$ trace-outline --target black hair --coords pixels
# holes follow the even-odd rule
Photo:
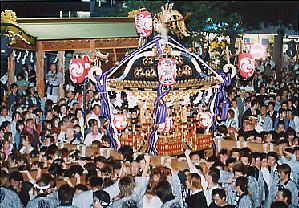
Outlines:
[[[103,179],[101,177],[93,176],[89,178],[89,183],[91,187],[99,187],[103,186]]]
[[[172,193],[172,189],[170,183],[166,180],[161,180],[163,181],[159,181],[155,188],[155,193],[160,199],[163,203],[164,203],[171,200],[175,198]]]
[[[240,186],[241,191],[245,193],[246,195],[248,192],[248,181],[247,177],[240,176],[242,177],[238,177],[236,180],[236,187],[239,186]]]
[[[232,157],[229,157],[226,161],[225,163],[227,167],[228,164],[236,162],[236,159]]]
[[[61,204],[66,205],[72,205],[72,203],[74,195],[74,188],[67,184],[63,185],[59,188],[58,193],[58,198]]]
[[[10,179],[13,179],[15,181],[23,181],[23,177],[21,173],[18,171],[13,171],[15,172],[11,172],[10,175]]]
[[[279,188],[278,191],[280,191],[282,193],[282,197],[285,198],[289,199],[287,200],[287,204],[290,205],[292,202],[292,194],[290,190],[285,188]]]
[[[11,91],[14,87],[18,87],[17,83],[13,83],[10,85],[10,89]]]
[[[218,194],[221,199],[224,199],[222,198],[226,199],[226,194],[224,189],[218,188],[217,189],[213,189],[212,191],[212,195],[213,197]]]
[[[124,159],[124,161],[128,161],[132,162],[133,160],[133,151],[132,147],[128,145],[125,145],[121,147],[117,150],[123,155]]]
[[[277,162],[279,158],[278,159],[278,154],[276,152],[272,151],[267,153],[269,154],[266,156],[270,157],[274,157],[276,160]]]
[[[93,192],[93,197],[98,199],[98,200],[102,202],[101,205],[104,207],[108,207],[110,203],[110,196],[106,191],[102,190],[98,190],[98,191]],[[104,202],[105,204],[102,203]]]
[[[220,170],[215,168],[211,168],[208,172],[208,174],[211,178],[212,176],[212,182],[215,184],[217,184],[220,178]]]
[[[288,204],[287,206],[283,201],[273,201],[270,208],[288,208]]]
[[[88,189],[86,185],[80,184],[78,184],[74,186],[74,191],[79,190],[83,191],[87,191]]]

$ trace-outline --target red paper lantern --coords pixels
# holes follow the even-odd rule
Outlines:
[[[138,33],[142,36],[147,37],[151,35],[152,33],[153,28],[153,24],[152,20],[151,13],[146,10],[143,10],[138,12],[135,17],[135,26]]]
[[[84,81],[85,77],[87,74],[87,72],[85,68],[85,62],[81,59],[71,59],[70,64],[69,70],[70,72],[70,79],[71,79],[73,83],[82,83]]]
[[[116,114],[115,116],[114,114],[114,118],[113,122],[115,127],[118,131],[120,131],[124,130],[127,126],[127,119],[125,114]]]
[[[170,86],[174,84],[175,84],[176,80],[176,66],[175,59],[169,58],[163,58],[159,59],[158,67],[158,71],[159,79],[160,83],[166,86]]]
[[[211,126],[212,124],[212,118],[213,114],[210,112],[199,112],[197,116],[197,118],[199,121],[199,125],[201,128],[205,128],[205,129]]]
[[[249,53],[240,53],[239,56],[239,63],[238,63],[240,71],[240,75],[245,78],[249,78],[253,75],[254,71],[254,59],[253,59],[251,54]]]

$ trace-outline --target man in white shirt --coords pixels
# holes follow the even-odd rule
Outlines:
[[[296,132],[296,135],[299,136],[299,117],[297,116],[295,116],[295,112],[291,110],[288,110],[287,112],[287,116],[289,120],[289,127],[293,128]]]
[[[101,141],[102,135],[98,130],[98,126],[97,124],[99,123],[95,122],[91,128],[91,132],[88,134],[87,135],[84,141],[84,143],[87,147],[91,145],[93,141],[97,140]]]
[[[0,123],[0,127],[2,123],[2,122],[7,121],[11,122],[12,120],[11,116],[8,115],[8,108],[4,106],[4,108],[3,106],[1,110]]]

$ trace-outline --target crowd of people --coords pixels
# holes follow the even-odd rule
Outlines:
[[[40,99],[35,91],[35,82],[22,74],[18,75],[18,81],[9,85],[10,93],[6,101],[1,104],[0,126],[1,150],[1,174],[0,207],[54,208],[75,207],[83,208],[96,207],[152,207],[201,207],[218,208],[223,207],[256,208],[298,207],[299,170],[299,157],[298,140],[299,132],[298,101],[299,78],[298,74],[299,62],[287,64],[285,68],[278,69],[270,57],[263,61],[257,61],[253,77],[247,80],[234,78],[231,86],[226,89],[229,102],[228,119],[223,121],[217,120],[217,130],[214,134],[225,139],[263,143],[272,143],[279,146],[279,152],[253,152],[248,148],[221,149],[216,158],[204,158],[201,151],[192,152],[188,149],[176,157],[187,162],[189,168],[182,170],[173,169],[170,159],[165,160],[162,165],[157,166],[151,165],[151,156],[145,153],[135,154],[131,146],[122,146],[117,151],[122,155],[121,159],[101,156],[83,157],[76,151],[70,151],[64,144],[84,145],[100,148],[110,148],[110,139],[107,135],[106,120],[100,116],[101,106],[98,93],[90,89],[87,95],[87,118],[85,124],[82,93],[74,88],[66,88],[65,97],[59,98],[59,85],[62,81],[62,76],[57,70],[55,64],[51,64],[47,77],[47,99]],[[129,118],[133,112],[126,110]],[[35,169],[36,175],[31,174]],[[59,183],[63,179],[64,184]]]

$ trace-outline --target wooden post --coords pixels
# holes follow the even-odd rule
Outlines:
[[[58,51],[58,71],[60,71],[62,75],[62,82],[64,85],[65,81],[65,51]]]
[[[62,83],[59,84],[59,99],[63,98],[64,96],[65,98],[64,88],[63,90],[63,85],[65,82],[65,51],[58,51],[58,70],[62,75]]]
[[[43,46],[41,42],[37,41],[37,45],[36,62],[36,89],[40,98],[44,98],[44,75],[45,77],[44,70],[44,55]]]
[[[10,85],[15,82],[14,76],[15,68],[14,54],[12,52],[11,54],[8,58],[8,86],[7,84],[8,88],[8,92],[11,92],[10,91]],[[8,95],[10,93],[7,93],[7,94]]]

